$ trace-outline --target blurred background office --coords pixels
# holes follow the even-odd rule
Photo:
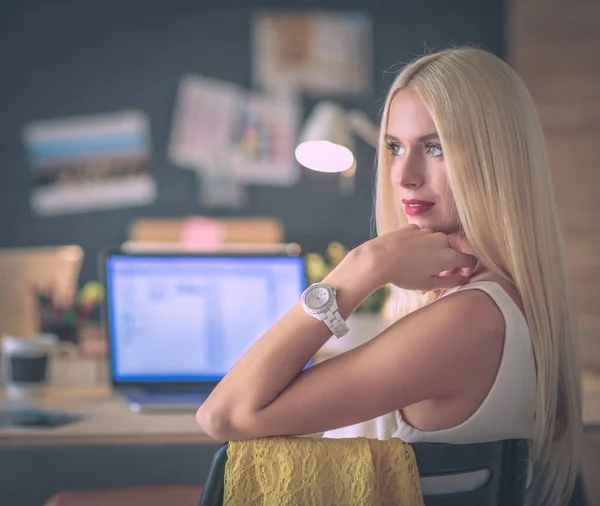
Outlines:
[[[0,334],[28,336],[42,331],[57,334],[63,348],[64,369],[56,370],[55,384],[66,390],[89,388],[90,398],[106,400],[106,335],[98,312],[105,293],[98,270],[102,251],[121,246],[138,251],[204,250],[230,244],[252,249],[294,243],[308,254],[315,276],[347,251],[374,236],[373,206],[375,152],[371,144],[386,92],[400,67],[422,53],[466,43],[484,47],[509,62],[522,76],[538,106],[545,133],[579,324],[582,363],[586,372],[586,449],[583,466],[584,478],[595,476],[600,466],[600,352],[600,300],[596,294],[600,279],[600,49],[600,3],[596,0],[533,2],[517,0],[367,0],[191,1],[187,0],[59,1],[24,0],[0,5]],[[332,107],[346,143],[355,157],[354,164],[341,174],[307,170],[294,158],[295,147],[306,135],[317,110]],[[0,447],[12,448],[0,454],[0,482],[9,485],[8,470],[29,444],[27,437],[0,427]],[[41,483],[35,496],[14,480],[0,504],[39,504],[61,489]],[[149,484],[142,479],[103,481],[81,476],[79,487],[67,480],[62,488]],[[600,504],[599,485],[590,478],[585,481],[589,504]],[[71,440],[56,438],[46,430],[42,438],[59,446]],[[104,432],[100,440],[110,443],[132,437],[131,432],[111,440]],[[157,437],[159,424],[150,421],[149,438]],[[87,442],[95,436],[88,431],[72,441]],[[383,305],[376,302],[365,312],[379,314]],[[60,309],[53,319],[47,301]],[[20,445],[8,444],[15,433]]]

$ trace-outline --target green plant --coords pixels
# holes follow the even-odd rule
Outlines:
[[[346,248],[339,242],[333,242],[328,245],[325,255],[321,255],[317,253],[308,253],[305,258],[307,275],[309,284],[320,282],[341,262],[348,252]],[[362,304],[357,308],[356,312],[365,313],[380,313],[388,299],[390,293],[388,285],[377,290],[364,300]]]

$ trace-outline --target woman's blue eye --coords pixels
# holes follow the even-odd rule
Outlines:
[[[442,148],[440,144],[433,143],[429,143],[427,144],[426,145],[426,152],[429,156],[434,157],[439,157],[443,156],[443,153]]]
[[[405,148],[402,144],[396,143],[387,143],[387,149],[392,152],[392,156],[399,156],[405,153]]]

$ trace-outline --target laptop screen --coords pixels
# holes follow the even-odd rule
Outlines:
[[[304,260],[299,256],[254,256],[124,255],[116,254],[108,257],[106,268],[107,308],[112,358],[112,376],[114,382],[207,382],[220,380],[249,348],[258,339],[299,300],[305,287]]]

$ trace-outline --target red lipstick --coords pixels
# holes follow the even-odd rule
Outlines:
[[[423,214],[430,210],[435,204],[431,202],[414,199],[402,199],[402,203],[404,204],[405,208],[405,213],[410,216],[414,216]]]

